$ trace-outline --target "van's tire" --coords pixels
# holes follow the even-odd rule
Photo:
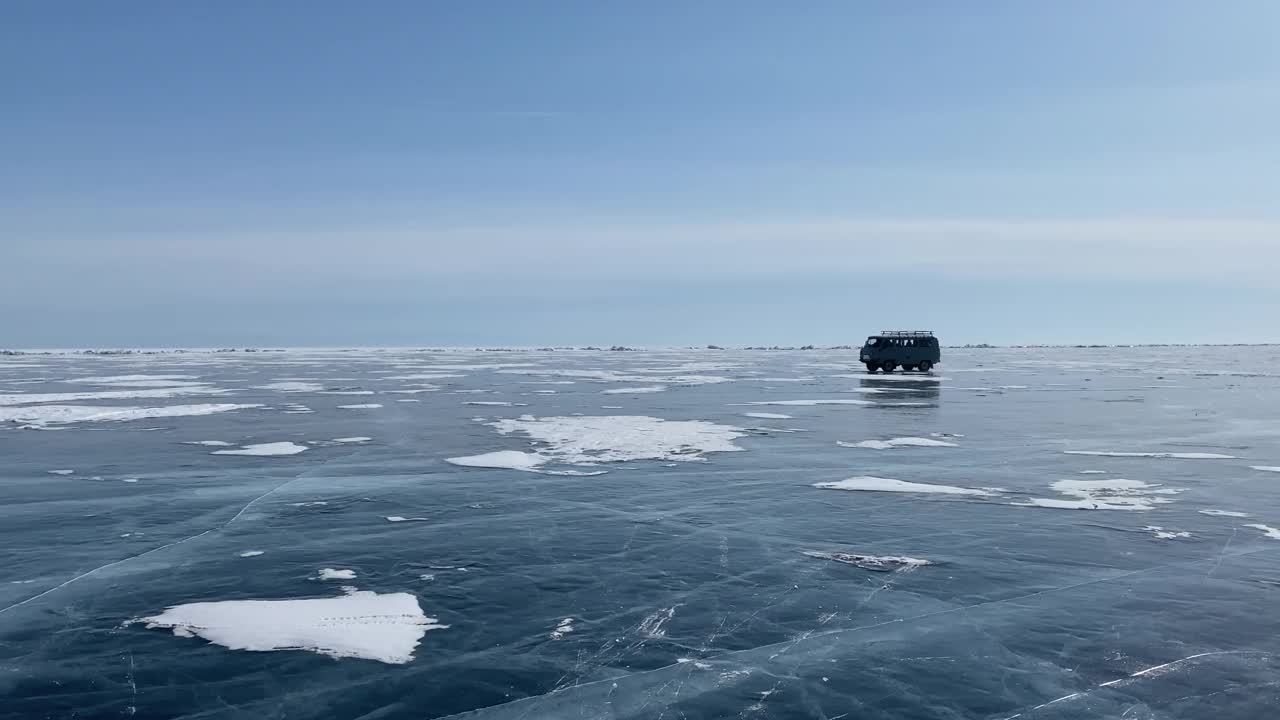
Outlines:
[[[922,361],[918,366],[919,372],[930,372],[933,366],[930,361]]]
[[[877,371],[879,367],[876,363],[872,362],[866,362],[865,365],[868,373],[872,373],[873,374]]]
[[[884,361],[881,365],[881,369],[886,373],[892,373],[897,365],[891,361]]]

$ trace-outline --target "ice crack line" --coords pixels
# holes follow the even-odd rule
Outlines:
[[[1026,711],[1004,718],[1004,720],[1015,720],[1022,717],[1027,713],[1031,713],[1055,704],[1090,694],[1096,690],[1111,687],[1193,660],[1209,656],[1228,655],[1251,655],[1255,654],[1266,656],[1270,654],[1260,651],[1230,650],[1199,653],[1138,671],[1126,676],[1110,681],[1101,683],[1089,689],[1072,693],[1038,705]]]
[[[0,609],[0,615],[46,596],[85,578],[107,569],[174,547],[224,529],[241,517],[248,509],[263,499],[291,484],[306,477],[310,473],[336,460],[325,461],[321,466],[306,471],[277,485],[246,503],[233,517],[221,524],[185,538],[88,570],[38,594]]]

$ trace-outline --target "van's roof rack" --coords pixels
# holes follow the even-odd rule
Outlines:
[[[890,331],[886,330],[881,332],[880,336],[885,337],[933,337],[933,331]]]

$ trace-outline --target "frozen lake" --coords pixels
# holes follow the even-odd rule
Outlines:
[[[866,375],[852,351],[436,352],[366,350],[0,357],[0,717],[109,718],[812,718],[1257,720],[1280,704],[1280,348],[948,349],[932,375]]]

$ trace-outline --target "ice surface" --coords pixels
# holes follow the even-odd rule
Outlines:
[[[17,422],[37,426],[86,422],[105,422],[128,421],[145,419],[199,416],[262,407],[260,404],[191,404],[159,407],[145,407],[45,405],[33,407],[0,407],[0,422]]]
[[[1232,511],[1213,509],[1201,509],[1198,513],[1211,516],[1231,517],[1240,518],[1249,517],[1248,513],[1236,511]]]
[[[367,403],[363,404],[338,405],[337,409],[351,410],[374,409],[382,408],[383,404],[373,403]]]
[[[763,419],[793,419],[793,416],[779,413],[755,412],[749,412],[747,413],[743,413],[743,416],[752,418]]]
[[[704,421],[670,421],[648,416],[581,416],[536,418],[526,415],[519,419],[504,419],[490,424],[503,434],[521,433],[542,444],[538,453],[560,462],[572,464],[588,464],[637,460],[659,460],[692,461],[703,459],[703,453],[741,451],[732,441],[747,434],[741,428]]]
[[[318,571],[317,580],[351,580],[356,578],[356,574],[354,570],[346,569],[323,568]]]
[[[814,483],[814,487],[826,489],[904,493],[927,493],[984,496],[991,496],[993,492],[983,489],[969,488],[912,482],[869,476],[859,476],[838,481]]]
[[[607,389],[600,392],[603,394],[643,394],[663,392],[667,390],[667,387],[662,385],[654,385],[650,386],[628,387]]]
[[[306,446],[291,442],[277,442],[246,445],[237,449],[214,450],[211,454],[218,455],[258,456],[266,457],[273,456],[286,456],[299,454],[307,450]]]
[[[1072,455],[1095,456],[1114,457],[1176,459],[1236,459],[1235,456],[1225,454],[1192,452],[1188,453],[1180,452],[1129,452],[1107,451],[1062,451],[1066,454]]]
[[[1280,539],[1280,529],[1268,526],[1264,524],[1247,524],[1243,526],[1246,527],[1257,529],[1263,532],[1267,538]]]
[[[47,393],[163,387],[67,385],[65,377],[181,374],[232,392],[209,402],[261,402],[275,409],[132,422],[49,425],[45,433],[0,426],[0,537],[9,573],[0,584],[0,666],[22,670],[0,682],[3,716],[248,717],[332,718],[507,720],[520,717],[719,718],[813,717],[1120,718],[1255,720],[1275,715],[1271,686],[1280,671],[1280,617],[1273,610],[1280,565],[1280,500],[1269,473],[1248,469],[1280,465],[1280,377],[1199,376],[1196,372],[1280,368],[1280,348],[944,349],[945,368],[990,365],[984,385],[1024,384],[1040,391],[956,392],[935,381],[830,377],[802,366],[826,362],[852,372],[856,351],[327,350],[42,357],[41,384],[11,385],[19,371],[0,369],[0,387]],[[336,599],[342,587],[417,595],[421,610],[461,630],[426,634],[409,665],[331,658],[312,651],[252,653],[119,622],[195,601]],[[528,413],[542,417],[638,416],[751,428],[729,441],[746,452],[694,452],[710,461],[569,465],[541,439],[480,424]],[[596,375],[560,378],[475,371],[437,393],[384,395],[412,384],[384,377],[493,361],[520,361]],[[870,476],[992,493],[983,495],[818,490],[813,483]],[[826,398],[928,402],[929,408],[739,406],[750,401]],[[458,467],[444,460],[502,450],[540,462],[528,471]],[[314,449],[307,457],[216,457],[210,451],[283,440]],[[1062,450],[1224,452],[1242,460],[1080,457]],[[836,442],[929,437],[961,448],[848,449]],[[249,388],[278,381],[378,393],[349,398]],[[1020,506],[1033,497],[1083,507],[1144,504],[1146,512],[1087,513]],[[1049,487],[1058,479],[1105,481],[1118,475],[1151,485],[1116,489]],[[654,378],[703,373],[736,380],[689,390]],[[650,438],[601,431],[587,456]],[[421,401],[374,411],[332,411],[337,403],[388,402],[387,397]],[[94,400],[69,405],[150,406],[200,400]],[[667,384],[667,393],[602,396],[601,389]],[[1142,390],[1170,367],[1186,369],[1176,387]],[[461,407],[471,400],[519,400],[537,408]],[[803,423],[742,417],[753,410],[804,416]],[[359,579],[316,580],[324,567],[354,570]],[[343,445],[332,440],[376,431],[376,441]],[[544,475],[607,469],[601,479]],[[318,645],[308,630],[282,645]],[[1104,403],[1142,392],[1147,404]],[[852,385],[882,390],[874,395],[841,394]],[[235,446],[180,445],[214,437]],[[76,468],[72,476],[45,475],[49,468]],[[340,625],[359,613],[325,613]]]
[[[1074,499],[1033,498],[1024,503],[1015,503],[1055,509],[1106,510],[1152,510],[1155,505],[1170,502],[1158,496],[1176,494],[1179,490],[1166,488],[1141,481],[1122,479],[1108,479],[1095,481],[1073,480],[1058,480],[1050,486],[1056,491]]]
[[[902,437],[886,440],[870,440],[852,443],[838,441],[837,444],[844,447],[875,449],[879,450],[906,447],[959,447],[956,443],[921,437]]]
[[[423,613],[415,596],[408,593],[379,593],[359,591],[333,598],[269,600],[234,600],[192,603],[173,606],[158,615],[140,618],[131,622],[144,624],[148,629],[161,628],[171,629],[179,637],[199,637],[229,649],[252,651],[304,650],[339,658],[363,658],[391,664],[403,664],[411,661],[418,643],[428,630],[448,628]]]
[[[450,458],[446,461],[452,464],[466,467],[497,468],[524,470],[536,468],[548,461],[546,457],[537,454],[508,450],[472,456]]]

